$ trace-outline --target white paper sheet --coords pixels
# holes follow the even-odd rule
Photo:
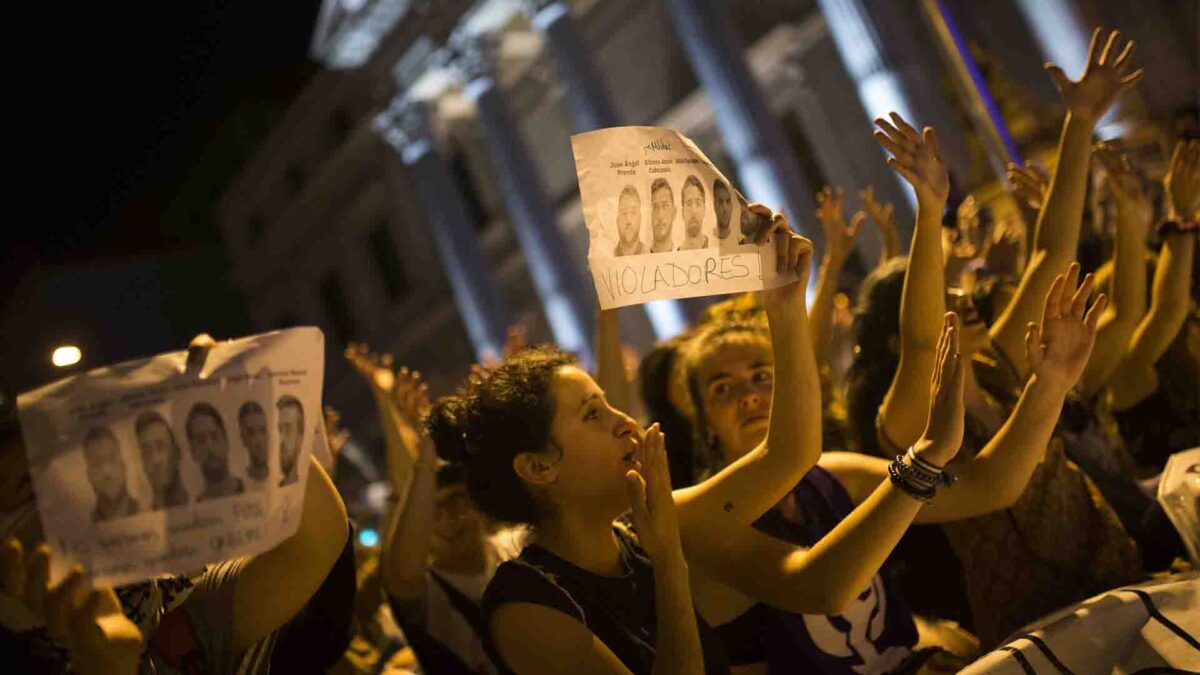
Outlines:
[[[589,242],[589,262],[601,308],[608,309],[653,301],[752,291],[780,286],[796,279],[795,274],[777,275],[774,268],[775,251],[773,242],[757,246],[751,243],[765,223],[746,208],[746,199],[690,140],[675,130],[653,127],[614,127],[571,136]]]
[[[20,395],[18,406],[38,508],[53,557],[52,579],[62,578],[74,563],[83,567],[95,584],[122,585],[165,573],[194,571],[206,564],[268,550],[294,533],[298,527],[310,454],[325,447],[321,397],[325,340],[319,329],[304,326],[215,344],[199,372],[185,372],[185,350],[89,371]]]

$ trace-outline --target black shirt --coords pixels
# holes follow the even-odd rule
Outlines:
[[[650,560],[628,532],[619,527],[614,529],[620,550],[623,573],[620,577],[606,577],[586,571],[534,544],[526,547],[518,558],[501,564],[483,595],[484,614],[489,618],[496,609],[505,603],[529,603],[550,607],[582,623],[613,652],[634,675],[651,675],[656,653],[656,626],[654,576]],[[717,634],[696,614],[707,674],[729,673],[728,660]],[[489,637],[486,646],[497,664],[503,663]]]

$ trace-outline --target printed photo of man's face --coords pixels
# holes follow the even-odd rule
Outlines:
[[[618,215],[617,219],[619,236],[622,243],[628,246],[633,244],[639,239],[641,223],[641,199],[635,190],[627,188],[620,195],[618,205]]]
[[[704,193],[703,188],[698,181],[688,180],[681,191],[682,203],[682,213],[688,237],[692,238],[700,236],[704,214]]]
[[[137,436],[144,472],[153,490],[160,492],[170,487],[175,480],[178,472],[179,450],[175,443],[172,433],[164,420],[157,418],[139,425]]]
[[[727,186],[718,180],[714,182],[713,195],[714,210],[718,234],[720,238],[724,239],[730,232],[733,203],[732,196]]]
[[[280,462],[281,470],[284,475],[283,485],[290,484],[296,481],[296,466],[304,436],[304,413],[303,408],[299,400],[291,396],[283,396],[277,404],[278,416],[278,428],[280,439]]]
[[[87,467],[86,475],[99,500],[103,502],[114,502],[122,498],[126,492],[126,482],[125,465],[117,440],[109,429],[101,427],[90,431],[83,441],[83,453]]]
[[[247,451],[251,464],[255,466],[266,466],[268,461],[269,447],[267,420],[265,412],[261,406],[254,402],[248,402],[243,405],[238,417],[240,438]]]
[[[656,183],[651,195],[652,207],[652,225],[655,242],[669,242],[671,238],[671,232],[675,215],[675,208],[672,189],[665,180],[660,183]]]
[[[200,468],[206,483],[218,483],[225,480],[229,473],[228,465],[229,445],[224,425],[215,409],[205,404],[197,404],[187,422],[187,434],[193,458]]]

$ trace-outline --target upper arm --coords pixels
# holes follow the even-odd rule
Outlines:
[[[822,455],[819,466],[832,474],[846,491],[854,505],[861,504],[877,489],[882,481],[889,479],[888,470],[889,461],[884,459],[851,452],[829,452]]]
[[[233,646],[238,651],[248,648],[282,626],[301,610],[321,585],[341,554],[348,536],[347,516],[342,502],[328,476],[315,460],[310,460],[300,526],[293,535],[273,548],[248,559],[238,575],[234,593],[232,624]]]
[[[576,675],[625,675],[631,673],[615,654],[583,624],[567,614],[543,605],[515,602],[501,605],[490,616],[490,627],[494,643],[504,664],[517,675],[555,675],[566,672]]]
[[[725,467],[715,475],[693,486],[673,491],[682,535],[686,538],[690,531],[699,538],[719,540],[735,531],[748,527],[759,517],[777,503],[794,485],[779,485],[779,478],[772,464],[766,460],[765,442]]]

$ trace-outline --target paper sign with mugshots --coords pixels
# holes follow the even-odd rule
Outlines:
[[[302,327],[215,343],[200,370],[186,370],[186,350],[92,370],[20,395],[18,407],[38,509],[53,561],[52,578],[60,578],[78,564],[96,584],[124,585],[166,573],[191,573],[210,563],[265,551],[292,535],[299,525],[310,455],[326,447],[321,402],[325,339],[318,328]]]
[[[796,280],[795,272],[776,274],[774,243],[755,244],[758,234],[770,223],[748,210],[746,199],[687,137],[674,130],[654,127],[614,127],[571,136],[589,242],[589,263],[602,310],[654,301],[750,291],[776,287]]]

